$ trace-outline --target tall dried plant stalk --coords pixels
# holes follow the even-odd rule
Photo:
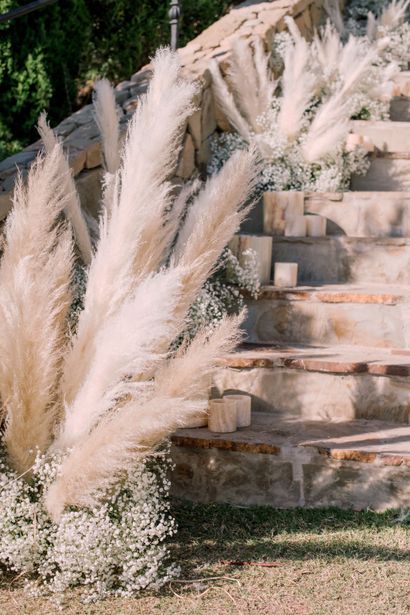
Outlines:
[[[19,178],[15,189],[13,207],[6,224],[4,252],[0,269],[0,394],[6,422],[5,442],[11,463],[18,472],[25,472],[30,468],[36,455],[36,448],[44,452],[50,443],[57,414],[61,412],[61,400],[57,394],[61,365],[61,358],[66,346],[66,318],[71,299],[70,289],[73,255],[71,232],[59,219],[62,211],[68,206],[72,197],[64,192],[70,180],[61,146],[57,143],[44,157],[40,157],[30,170],[26,187]]]
[[[295,23],[291,18],[287,18],[286,22],[293,36],[293,45],[289,45],[286,50],[284,61],[284,69],[282,77],[282,93],[281,106],[278,118],[278,126],[282,133],[289,139],[294,139],[300,132],[303,116],[311,101],[315,93],[316,87],[316,77],[309,69],[309,45],[306,40],[302,37]]]
[[[162,232],[166,214],[171,202],[172,186],[169,180],[176,163],[175,157],[181,146],[182,130],[188,117],[193,111],[192,99],[195,91],[194,85],[180,80],[178,75],[179,67],[177,57],[162,50],[154,61],[154,74],[146,98],[138,108],[130,122],[121,165],[115,180],[113,205],[109,219],[106,212],[102,219],[100,241],[89,272],[83,311],[79,317],[78,331],[71,350],[66,357],[63,386],[64,395],[68,404],[72,403],[88,372],[95,353],[95,340],[99,330],[109,318],[134,291],[138,281],[158,267],[172,238]]]
[[[78,247],[80,251],[82,259],[85,265],[89,266],[92,256],[92,244],[87,223],[81,209],[81,205],[70,166],[68,160],[65,155],[60,155],[59,160],[60,168],[56,173],[60,173],[61,179],[64,183],[63,189],[66,201],[64,210],[66,215],[72,226]],[[51,153],[58,144],[58,140],[54,132],[48,124],[45,113],[40,115],[38,123],[38,130],[43,142],[46,152]]]

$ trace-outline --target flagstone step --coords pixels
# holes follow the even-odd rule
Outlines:
[[[351,183],[351,189],[354,191],[410,191],[410,153],[408,152],[387,152],[377,153],[372,158],[370,167],[366,175],[362,176],[352,176]]]
[[[390,110],[390,121],[410,122],[410,96],[399,96],[401,97],[396,97],[391,101]],[[410,95],[410,89],[409,92]]]
[[[326,234],[337,235],[344,234],[354,237],[410,237],[410,192],[395,191],[385,192],[354,191],[341,193],[305,193],[304,202],[304,210],[306,214],[318,214],[328,218]],[[242,232],[255,233],[269,232],[263,226],[263,204],[261,200],[254,207],[249,217],[242,225]]]
[[[253,345],[245,344],[234,353],[220,358],[219,366],[214,375],[215,392],[246,393],[252,396],[252,405],[255,411],[271,412],[283,417],[324,421],[362,419],[379,419],[408,424],[410,420],[410,351],[369,347],[326,345],[307,346],[295,345]]]
[[[353,132],[369,137],[378,150],[385,152],[410,152],[410,122],[386,121],[352,120],[351,125]]]
[[[329,344],[356,345],[405,348],[410,347],[410,289],[406,286],[380,285],[346,285],[309,286],[290,288],[279,288],[272,286],[264,286],[258,298],[247,300],[248,314],[244,327],[247,334],[247,341],[251,343]]]
[[[356,284],[373,283],[410,285],[410,239],[400,238],[359,238],[342,236],[312,237],[274,237],[272,256],[273,263],[278,262],[297,262],[299,266],[298,283],[302,285],[355,283]]]
[[[335,506],[345,508],[382,510],[410,506],[410,427],[387,422],[359,420],[338,423],[285,419],[274,415],[254,412],[251,426],[230,434],[213,434],[205,428],[179,430],[172,438],[172,454],[175,465],[172,476],[173,493],[177,496],[200,502],[223,502],[241,506],[262,505],[283,508],[302,506],[311,507]]]

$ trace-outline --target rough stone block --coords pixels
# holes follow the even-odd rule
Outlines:
[[[321,464],[317,463],[308,464],[303,467],[305,504],[311,507],[330,507],[351,508],[358,510],[369,508],[379,511],[410,506],[410,484],[408,470],[382,467],[374,464],[365,465],[352,462],[343,464],[335,462],[329,462]]]
[[[180,497],[187,497],[195,501],[206,502],[221,502],[240,505],[266,505],[283,508],[293,507],[299,504],[300,487],[298,482],[294,481],[291,463],[279,460],[276,456],[260,454],[250,454],[213,449],[207,449],[197,450],[172,446],[172,458],[176,465],[175,469],[171,477],[173,494]]]
[[[195,150],[193,140],[190,134],[188,133],[185,138],[183,148],[177,170],[176,175],[184,179],[189,179],[193,173],[195,169]]]

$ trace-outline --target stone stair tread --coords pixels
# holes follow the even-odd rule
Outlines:
[[[410,376],[410,350],[336,345],[332,346],[320,345],[311,346],[301,345],[243,344],[236,352],[220,358],[219,365],[239,369],[283,367],[293,369],[329,373],[345,374],[366,373],[378,376]]]
[[[266,285],[262,287],[257,300],[312,301],[326,303],[349,303],[394,305],[401,302],[410,300],[410,287],[405,285],[380,284],[329,284],[314,286],[278,287],[271,285]]]
[[[220,449],[246,453],[279,455],[290,448],[314,448],[321,455],[340,461],[351,461],[367,463],[375,463],[381,466],[403,466],[410,467],[410,425],[401,425],[384,421],[359,419],[350,421],[332,422],[283,418],[271,413],[253,412],[251,427],[239,428],[237,432],[226,434],[211,433],[207,428],[180,429],[172,437],[173,444],[180,447],[203,449]]]

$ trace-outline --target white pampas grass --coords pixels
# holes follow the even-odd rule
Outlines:
[[[405,19],[407,10],[410,5],[410,0],[393,0],[388,6],[384,8],[380,16],[377,21],[379,25],[387,29],[393,29],[397,27],[403,23]]]
[[[251,128],[241,114],[237,106],[233,95],[230,91],[224,79],[221,74],[219,66],[216,60],[212,60],[209,65],[209,69],[212,77],[212,90],[215,103],[224,114],[230,124],[241,136],[245,141],[250,142]]]
[[[320,106],[310,126],[304,143],[302,149],[303,156],[308,163],[314,163],[334,151],[346,137],[349,129],[349,124],[348,119],[350,115],[350,108],[348,103],[343,96],[338,93],[331,97]]]
[[[233,41],[230,63],[227,73],[226,78],[229,83],[229,88],[221,73],[218,63],[214,60],[210,62],[210,70],[212,77],[212,88],[214,99],[216,104],[224,114],[232,127],[248,142],[252,133],[258,133],[262,130],[258,119],[269,111],[271,107],[277,83],[273,78],[272,72],[269,68],[269,56],[265,52],[261,38],[254,38],[252,47],[248,40],[239,37]]]
[[[287,18],[286,22],[293,36],[293,44],[287,45],[284,61],[284,71],[282,77],[282,91],[281,108],[278,117],[278,126],[281,132],[289,139],[293,139],[300,133],[302,118],[314,95],[316,87],[316,78],[309,68],[309,45],[306,41],[300,34],[294,22],[291,18]]]
[[[127,404],[116,413],[103,419],[87,439],[79,443],[68,456],[62,466],[60,475],[50,489],[46,501],[48,510],[53,519],[57,522],[65,506],[93,506],[100,493],[105,491],[133,465],[136,456],[150,454],[166,436],[180,426],[184,425],[194,413],[206,409],[207,402],[198,389],[198,373],[202,378],[214,370],[217,357],[233,350],[239,340],[239,328],[243,315],[238,317],[228,318],[221,322],[220,326],[208,337],[205,333],[199,334],[189,347],[179,353],[175,360],[171,360],[168,365],[158,372],[150,398],[140,402],[136,400]]]
[[[148,370],[152,370],[164,357],[160,350],[167,347],[180,331],[181,323],[175,316],[176,308],[182,292],[182,279],[184,271],[178,267],[149,277],[140,284],[133,297],[122,305],[116,314],[110,317],[103,328],[98,333],[96,339],[97,352],[82,386],[72,405],[66,408],[66,416],[62,432],[53,448],[62,449],[70,447],[89,433],[102,416],[109,412],[121,399],[141,397],[149,384],[146,380],[142,382],[137,378]],[[133,380],[129,378],[132,374]]]
[[[257,171],[255,152],[237,152],[225,167],[200,190],[196,183],[182,190],[177,200],[173,195],[172,174],[175,169],[187,119],[192,112],[195,86],[180,79],[177,55],[162,49],[153,60],[154,74],[148,93],[131,121],[118,169],[110,174],[110,208],[103,209],[98,244],[89,269],[84,303],[75,337],[69,339],[66,323],[73,255],[71,228],[60,219],[62,210],[73,200],[71,177],[60,144],[42,118],[40,127],[48,153],[31,168],[26,189],[20,180],[15,193],[15,205],[7,223],[5,252],[0,272],[0,391],[6,423],[5,441],[11,462],[18,471],[27,472],[35,457],[34,447],[66,457],[47,497],[47,509],[57,522],[66,505],[91,505],[135,463],[137,456],[153,454],[166,436],[206,406],[202,379],[213,369],[218,355],[234,348],[242,316],[224,320],[211,335],[204,332],[173,355],[174,342],[184,332],[186,315],[227,243],[249,209]],[[98,104],[101,123],[113,116],[112,99],[105,90]],[[178,241],[178,228],[191,200]],[[117,139],[106,137],[107,147],[113,147]]]
[[[345,28],[343,17],[341,11],[340,4],[339,0],[325,0],[324,4],[324,8],[326,13],[336,28],[339,34],[342,35],[344,34]]]
[[[102,139],[104,164],[107,172],[113,174],[118,170],[120,162],[120,139],[118,115],[114,91],[107,79],[101,79],[94,84],[94,89],[95,93],[93,102],[94,102],[95,117]]]
[[[114,201],[110,217],[103,217],[99,245],[90,268],[84,304],[84,310],[80,315],[77,335],[65,362],[63,389],[67,403],[71,404],[87,373],[94,355],[96,335],[105,322],[133,292],[139,280],[158,268],[173,237],[162,232],[167,210],[171,202],[172,186],[168,180],[175,166],[176,156],[180,149],[183,126],[193,110],[192,100],[195,90],[194,85],[180,80],[178,76],[179,65],[176,55],[160,50],[154,61],[154,74],[146,98],[138,108],[130,123],[122,161],[114,187]]]
[[[60,173],[61,179],[64,183],[63,189],[65,194],[66,204],[64,210],[66,215],[72,226],[78,247],[80,251],[84,264],[89,265],[92,257],[92,245],[89,230],[85,219],[81,209],[81,205],[75,185],[71,170],[67,159],[63,154],[58,157],[60,167],[57,173]],[[43,142],[46,152],[51,153],[54,147],[58,145],[58,140],[54,132],[47,123],[46,114],[44,113],[40,115],[38,123],[38,130]]]
[[[65,347],[66,317],[71,298],[70,289],[73,249],[70,230],[57,220],[70,201],[71,195],[66,195],[65,189],[69,181],[68,170],[61,174],[66,167],[61,147],[58,143],[44,158],[40,157],[30,170],[26,187],[19,178],[15,190],[12,211],[7,219],[5,237],[5,246],[0,269],[0,391],[3,412],[6,419],[5,442],[11,463],[18,472],[25,472],[30,468],[36,455],[36,448],[44,452],[50,443],[57,414],[62,412],[59,405],[58,386],[62,354]]]

